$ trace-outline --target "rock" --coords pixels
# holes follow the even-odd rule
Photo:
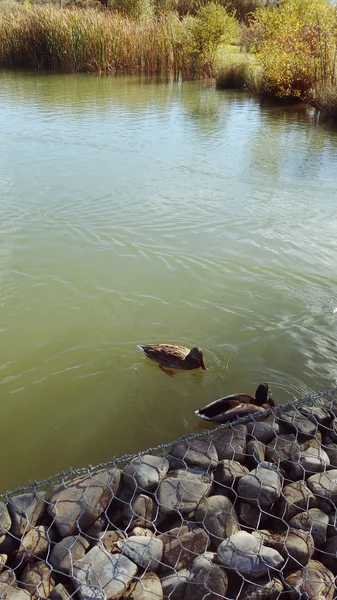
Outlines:
[[[321,510],[316,508],[312,508],[293,517],[289,522],[289,527],[308,532],[312,535],[314,542],[319,545],[325,543],[326,539],[327,529],[329,522],[329,517]]]
[[[204,530],[198,527],[192,529],[185,525],[185,526],[175,528],[163,534],[161,534],[157,537],[164,543],[162,562],[164,567],[171,567],[178,571],[182,569],[189,568],[197,555],[202,554],[207,550],[210,541],[208,536]]]
[[[80,600],[97,600],[116,599],[121,598],[130,584],[133,578],[137,573],[137,566],[125,556],[118,554],[111,554],[99,546],[95,546],[81,559],[74,563],[72,578]]]
[[[265,445],[259,441],[254,439],[248,441],[246,446],[246,450],[247,456],[246,458],[247,464],[251,465],[253,469],[265,460]]]
[[[270,442],[278,435],[279,431],[279,426],[274,420],[269,422],[269,421],[265,422],[261,421],[254,421],[246,424],[247,431],[252,437],[261,442],[265,444]]]
[[[78,530],[83,533],[94,523],[109,506],[112,500],[117,493],[119,487],[120,477],[120,471],[113,467],[92,474],[86,477],[85,476],[74,479],[55,487],[52,491],[49,501],[48,512],[55,520],[55,524],[62,538],[67,537],[73,534]]]
[[[221,430],[212,436],[213,442],[218,454],[218,461],[228,459],[237,461],[242,463],[245,459],[247,429],[244,424],[239,424],[234,427],[228,426],[228,424],[224,430]]]
[[[166,475],[169,469],[169,463],[167,459],[163,457],[150,455],[145,455],[134,458],[124,469],[122,475],[124,484],[133,490],[138,488],[143,491],[152,491],[156,490],[160,482]]]
[[[139,535],[148,537],[152,537],[155,535],[154,532],[148,529],[141,527],[136,527],[130,531],[129,536],[130,537]]]
[[[266,546],[267,546],[276,550],[284,557],[286,556],[284,540],[284,535],[272,532],[268,530],[255,530],[257,531],[252,531],[252,535],[261,543]]]
[[[122,516],[122,520],[126,528],[141,527],[150,528],[157,517],[158,507],[152,498],[144,494],[139,494],[133,499],[130,504],[126,504],[123,509]]]
[[[121,552],[140,567],[147,570],[154,571],[158,569],[163,555],[163,543],[161,539],[154,537],[150,538],[146,536],[132,536],[134,537],[119,541],[117,545]]]
[[[317,506],[317,502],[315,496],[303,481],[296,481],[298,482],[291,483],[283,487],[283,491],[278,504],[277,515],[286,523],[297,514],[310,508],[313,508]]]
[[[83,558],[88,547],[89,547],[89,543],[83,536],[77,535],[79,536],[71,536],[63,538],[60,542],[53,546],[49,557],[49,561],[53,567],[57,572],[67,574],[72,572],[74,560],[75,561]]]
[[[0,573],[2,572],[7,561],[8,557],[6,554],[0,554]]]
[[[313,423],[316,424],[322,425],[325,427],[329,426],[332,420],[331,414],[329,410],[325,408],[316,406],[305,406],[300,408],[300,412]]]
[[[257,466],[254,470],[240,479],[238,483],[238,495],[242,498],[249,502],[256,503],[263,509],[268,509],[280,497],[282,488],[282,482],[281,477],[272,463],[264,462]]]
[[[207,471],[209,469],[215,469],[218,463],[218,455],[215,446],[210,438],[197,438],[191,440],[179,442],[173,445],[169,454],[170,469],[184,469],[186,466]]]
[[[0,545],[0,553],[2,554],[6,554],[9,558],[11,560],[13,556],[14,553],[18,550],[20,543],[20,539],[15,537],[10,534],[7,534],[4,540],[2,535],[3,540]]]
[[[101,538],[102,534],[106,531],[107,527],[107,524],[105,516],[101,516],[89,527],[85,535],[85,537],[89,542],[92,546],[93,545]],[[114,514],[117,513],[117,509]],[[120,509],[120,513],[121,515],[121,511]]]
[[[66,600],[71,597],[66,588],[60,583],[55,586],[49,597],[52,600]]]
[[[337,535],[328,540],[322,547],[322,551],[320,554],[320,562],[322,562],[326,568],[330,570],[335,575],[337,575],[337,562],[336,558],[337,554]]]
[[[11,520],[7,507],[5,503],[0,501],[0,544],[5,538],[6,534],[10,531],[12,523]]]
[[[306,568],[297,570],[286,578],[288,585],[293,586],[294,591],[288,592],[290,600],[298,600],[299,596],[299,593],[302,594],[301,598],[308,600],[332,600],[334,596],[334,578],[331,572],[324,567],[319,561],[311,560]]]
[[[195,512],[195,521],[203,525],[202,526],[210,536],[212,547],[216,550],[218,546],[224,538],[228,537],[240,530],[239,520],[235,510],[229,499],[222,495],[218,496],[211,496],[207,499],[201,500]]]
[[[131,588],[130,600],[163,600],[163,594],[162,585],[160,580],[156,574],[152,572],[146,572]]]
[[[8,585],[12,587],[17,587],[18,585],[16,581],[16,578],[14,570],[10,568],[9,568],[0,573],[0,584],[4,584]]]
[[[266,460],[272,462],[277,463],[285,461],[290,461],[292,464],[298,461],[300,454],[300,447],[298,443],[294,434],[284,434],[280,435],[269,443],[266,448]]]
[[[305,416],[295,407],[282,411],[277,417],[277,421],[280,426],[296,434],[302,434],[302,435],[314,437],[317,431],[317,424],[314,423]]]
[[[188,473],[184,471],[176,471],[175,474],[168,477],[159,484],[158,499],[161,514],[166,515],[178,511],[182,514],[187,514],[193,511],[199,503],[201,499],[207,497],[210,493],[212,482],[210,478],[194,473]]]
[[[196,557],[193,562],[191,568],[191,575],[194,576],[198,574],[200,570],[200,569],[209,568],[213,563],[216,559],[216,554],[217,553],[208,551]]]
[[[248,468],[243,465],[237,461],[233,461],[228,459],[223,459],[225,460],[220,461],[214,473],[214,482],[229,488],[234,488],[239,479],[245,475],[249,472]]]
[[[38,600],[41,596],[48,598],[55,585],[55,582],[52,576],[52,571],[46,563],[42,561],[40,561],[33,563],[29,563],[25,568],[20,577],[21,587],[30,593],[31,597]]]
[[[22,589],[17,588],[13,587],[12,586],[5,583],[0,583],[0,596],[2,599],[11,600],[31,600],[32,596],[27,592]]]
[[[164,598],[168,598],[171,600],[184,600],[184,597],[187,584],[191,576],[191,571],[184,569],[169,575],[165,576],[161,579],[163,594]]]
[[[289,529],[284,536],[284,550],[279,552],[286,558],[288,557],[287,568],[298,568],[299,565],[305,567],[309,562],[314,552],[315,548],[313,539],[310,533],[293,529]]]
[[[123,532],[116,530],[106,530],[101,536],[99,542],[99,544],[104,546],[107,551],[112,552],[116,552],[118,547],[117,543],[121,540],[125,538],[125,534]]]
[[[224,540],[219,546],[217,552],[217,559],[220,564],[229,569],[234,570],[240,574],[254,580],[267,575],[269,571],[269,566],[274,569],[278,569],[284,561],[280,553],[271,548],[265,547],[252,535],[246,532],[241,531]]]
[[[307,473],[315,473],[320,472],[326,470],[330,463],[329,457],[325,451],[321,448],[310,447],[300,454],[300,462]]]
[[[257,529],[263,527],[268,521],[271,515],[266,511],[262,511],[256,506],[246,501],[241,499],[238,504],[238,517],[241,524],[245,526],[253,529]]]
[[[281,593],[283,590],[283,586],[280,580],[276,578],[262,580],[258,582],[258,585],[252,584],[245,584],[241,594],[240,592],[240,600],[277,600],[282,597]]]
[[[37,492],[25,493],[10,498],[7,505],[12,521],[11,533],[16,536],[20,537],[26,533],[30,528],[35,526],[43,511],[46,505],[46,493],[42,491]]]
[[[49,534],[49,528],[45,526],[41,525],[31,529],[23,536],[15,558],[15,563],[20,565],[34,558],[43,558],[46,556],[49,546],[50,541]]]
[[[308,478],[307,483],[308,487],[314,494],[330,500],[333,502],[337,502],[337,469],[333,469],[325,473],[318,473],[313,475]]]
[[[225,598],[228,586],[228,578],[224,569],[220,566],[212,563],[212,562],[203,560],[203,562],[197,560],[193,562],[192,576],[187,585],[185,593],[184,600],[203,600],[205,597],[208,600],[218,600],[220,596]]]
[[[330,466],[333,468],[337,468],[337,444],[332,444],[332,443],[324,447],[324,449],[329,458],[330,462]]]

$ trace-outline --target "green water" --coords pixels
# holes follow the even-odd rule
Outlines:
[[[336,377],[337,279],[337,132],[316,123],[313,112],[302,106],[276,107],[234,92],[220,92],[203,83],[157,83],[128,78],[0,73],[0,307],[1,491],[68,468],[87,465],[168,441],[204,426],[194,414],[194,410],[223,395],[238,391],[253,392],[258,382],[268,381],[278,403],[334,385]],[[140,353],[135,344],[158,341],[202,346],[208,371],[184,373],[170,379]]]

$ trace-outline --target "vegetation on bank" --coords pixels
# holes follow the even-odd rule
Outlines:
[[[256,93],[280,97],[301,98],[333,117],[337,116],[336,62],[337,58],[337,6],[328,0],[97,0],[97,5],[89,7],[31,4],[26,0],[22,5],[15,3],[0,8],[0,64],[6,66],[50,69],[67,72],[134,73],[160,76],[171,74],[185,78],[216,77],[219,87],[248,89]],[[236,53],[228,52],[228,44],[236,44]],[[79,3],[85,0],[67,0]],[[92,4],[96,0],[86,0]]]

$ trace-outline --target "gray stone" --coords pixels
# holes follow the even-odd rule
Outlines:
[[[152,572],[146,572],[136,583],[131,585],[131,593],[128,597],[132,600],[163,600],[163,594],[162,585],[160,580],[156,574]]]
[[[0,581],[1,585],[4,584],[14,587],[17,587],[18,585],[16,581],[16,578],[14,570],[10,568],[8,568],[0,573]]]
[[[209,469],[215,469],[218,463],[218,455],[215,446],[210,438],[198,438],[187,441],[179,442],[173,445],[170,451],[169,456],[170,468],[173,469],[178,468],[183,469],[184,465],[188,467],[197,468],[207,471]]]
[[[222,542],[224,538],[228,537],[240,530],[239,520],[235,510],[229,499],[224,496],[219,495],[217,496],[210,496],[209,498],[201,500],[195,512],[195,521],[202,524],[203,527],[209,535],[213,549],[217,549],[218,545]]]
[[[89,543],[83,536],[77,535],[79,536],[71,536],[64,538],[52,548],[50,555],[49,560],[55,571],[67,574],[72,572],[74,561],[78,560],[83,558],[88,547],[89,547]]]
[[[215,562],[216,558],[216,554],[217,553],[208,551],[202,554],[201,554],[195,558],[192,564],[191,568],[191,572],[192,576],[196,575],[199,573],[200,569],[208,568]]]
[[[34,557],[39,558],[43,558],[46,556],[49,546],[50,539],[49,536],[49,528],[41,525],[31,529],[23,536],[15,558],[15,563],[20,565],[33,559]]]
[[[265,460],[265,446],[262,442],[253,439],[248,441],[246,447],[247,459],[247,464],[251,465],[253,468],[257,466]]]
[[[278,600],[282,597],[281,593],[284,589],[282,583],[278,578],[274,577],[273,579],[263,579],[258,582],[258,586],[254,584],[245,584],[241,593],[240,594],[240,600]]]
[[[322,553],[320,553],[320,562],[322,562],[326,568],[330,570],[335,575],[337,575],[337,535],[328,540],[322,547]]]
[[[180,471],[173,472],[159,484],[158,499],[158,503],[160,507],[160,511],[162,515],[166,515],[178,511],[182,514],[187,514],[193,511],[199,503],[202,498],[207,497],[210,493],[212,484],[212,480],[208,477],[203,476],[199,474]]]
[[[48,598],[48,597],[55,586],[55,582],[52,576],[52,571],[46,563],[42,561],[40,561],[33,563],[29,563],[25,568],[20,577],[20,581],[22,588],[29,592],[32,597],[37,600],[42,596]]]
[[[125,534],[123,532],[116,530],[106,530],[101,536],[99,540],[99,544],[104,546],[107,551],[111,552],[115,552],[118,548],[117,543],[121,540],[125,538]]]
[[[71,597],[69,593],[65,587],[60,583],[55,586],[49,597],[52,600],[66,600]]]
[[[0,597],[5,600],[31,600],[32,597],[28,592],[18,588],[12,586],[5,583],[0,583]]]
[[[218,454],[218,460],[229,459],[244,463],[245,457],[247,430],[246,426],[243,424],[239,424],[233,427],[226,425],[224,430],[221,430],[212,436],[213,441]]]
[[[154,571],[158,569],[163,555],[163,543],[161,539],[154,537],[150,538],[146,536],[133,536],[127,539],[119,541],[117,544],[120,551],[137,565],[142,568],[150,571]]]
[[[214,476],[214,482],[229,488],[234,488],[239,479],[245,475],[249,472],[248,468],[244,466],[239,462],[228,459],[223,459],[225,460],[220,461],[215,471]]]
[[[295,434],[301,434],[306,436],[310,436],[314,437],[317,430],[317,424],[314,423],[305,416],[295,407],[282,411],[277,417],[277,421],[281,427],[282,426]]]
[[[288,556],[287,568],[298,568],[299,565],[305,567],[309,562],[314,552],[315,548],[314,541],[310,533],[294,529],[289,529],[284,536],[284,554],[282,553],[286,559]]]
[[[12,522],[6,505],[5,503],[0,501],[0,544],[4,538],[6,534],[10,531]]]
[[[329,517],[321,510],[316,508],[312,508],[307,511],[300,513],[292,518],[289,522],[289,527],[305,531],[311,533],[312,536],[315,543],[319,545],[325,543],[326,539],[327,529],[329,522]]]
[[[255,529],[262,527],[266,524],[271,515],[265,510],[262,511],[256,506],[246,501],[241,499],[238,504],[238,512],[239,522],[243,525],[250,528]]]
[[[257,440],[265,444],[270,442],[278,435],[279,431],[279,425],[274,420],[270,421],[265,421],[267,422],[259,421],[247,423],[246,428],[247,426],[247,432]]]
[[[189,528],[185,525],[170,530],[167,532],[159,535],[158,538],[161,539],[164,545],[162,561],[164,567],[169,567],[178,570],[189,568],[197,555],[203,554],[208,548],[210,541],[208,536],[204,530],[198,527]]]
[[[321,447],[310,447],[301,453],[300,458],[300,462],[307,473],[315,473],[325,471],[330,464],[329,456],[327,454]]]
[[[152,498],[144,494],[139,494],[133,499],[130,504],[126,504],[123,509],[122,516],[122,521],[127,528],[140,527],[150,528],[157,516],[158,508],[156,504]]]
[[[184,569],[166,576],[162,577],[161,581],[164,598],[168,598],[171,600],[184,600],[184,597],[187,584],[191,576],[191,571]]]
[[[325,426],[329,426],[332,420],[331,414],[329,410],[325,408],[316,406],[304,406],[299,409],[302,414],[316,425],[319,424]]]
[[[169,469],[169,463],[167,459],[163,457],[150,455],[145,455],[135,458],[123,469],[123,481],[129,488],[133,490],[137,488],[144,491],[152,491],[156,490],[160,482],[165,476]]]
[[[337,444],[328,444],[330,445],[324,446],[324,449],[329,458],[330,462],[330,466],[333,468],[337,468]]]
[[[121,598],[130,584],[133,578],[137,573],[137,566],[125,556],[118,554],[112,554],[98,546],[94,546],[83,558],[74,563],[72,578],[80,600],[97,600],[116,599]]]
[[[25,493],[10,498],[7,505],[12,521],[11,533],[16,536],[20,537],[26,533],[30,528],[35,526],[43,511],[46,505],[46,493],[42,491],[37,492]]]
[[[62,538],[67,537],[73,534],[78,530],[83,533],[90,528],[93,524],[110,505],[111,501],[116,495],[118,491],[120,479],[120,471],[113,467],[93,474],[89,476],[79,477],[70,481],[55,487],[52,491],[49,502],[48,511],[51,516],[55,519],[55,524]]]
[[[300,455],[300,447],[298,443],[294,434],[283,434],[274,439],[267,445],[266,450],[266,460],[272,462],[277,463],[290,460],[292,464],[298,460]]]
[[[298,481],[289,484],[283,487],[283,491],[280,499],[278,503],[277,515],[286,523],[297,514],[301,512],[317,506],[317,500],[312,492],[303,481]]]
[[[333,469],[324,473],[319,473],[315,474],[308,478],[307,484],[310,489],[314,494],[330,500],[333,502],[337,502],[337,469]]]
[[[143,527],[135,527],[130,531],[129,536],[130,537],[139,535],[148,537],[152,537],[156,534],[154,532],[149,529],[147,529]]]
[[[265,547],[252,535],[246,532],[241,531],[224,540],[219,546],[217,552],[217,559],[220,564],[227,568],[235,571],[254,580],[267,575],[270,567],[277,569],[281,566],[284,560],[280,553],[271,548]]]
[[[281,477],[272,463],[264,462],[256,467],[253,471],[241,478],[238,484],[238,495],[242,498],[249,502],[256,503],[263,509],[270,508],[273,503],[280,497],[282,488],[282,482]]]
[[[297,570],[286,578],[287,583],[294,588],[294,591],[290,591],[288,592],[290,600],[298,600],[300,593],[300,597],[307,600],[333,600],[335,588],[333,574],[328,570],[319,562],[315,560],[311,560],[306,568]]]
[[[226,596],[228,585],[228,578],[224,569],[219,565],[214,564],[209,561],[197,562],[198,559],[193,563],[191,580],[187,584],[184,600],[203,600],[205,597],[208,600],[217,600],[222,597]]]

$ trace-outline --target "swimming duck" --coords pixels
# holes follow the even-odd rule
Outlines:
[[[269,395],[269,387],[267,383],[261,383],[258,387],[255,393],[255,397],[241,393],[230,395],[214,401],[203,408],[195,411],[196,415],[211,422],[224,423],[249,414],[258,412],[262,412],[269,408],[274,407],[275,403]]]
[[[170,369],[185,370],[190,370],[200,368],[206,371],[206,369],[203,359],[203,353],[201,349],[197,347],[190,349],[179,345],[161,344],[151,344],[149,345],[138,345],[138,348],[145,353],[148,358],[158,363],[160,368],[169,376],[174,376],[174,372]]]

